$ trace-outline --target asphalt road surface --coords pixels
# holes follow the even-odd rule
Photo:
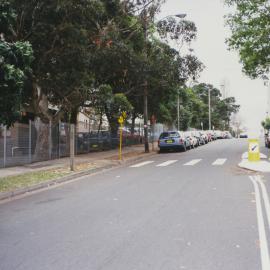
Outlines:
[[[232,139],[216,141],[212,143],[184,153],[171,153],[159,154],[126,167],[117,168],[94,176],[84,177],[77,181],[6,203],[0,205],[0,270],[64,270],[68,269],[93,270],[179,270],[183,269],[198,270],[269,270],[270,226],[269,213],[270,176],[251,173],[237,167],[243,152],[247,151],[247,140]]]

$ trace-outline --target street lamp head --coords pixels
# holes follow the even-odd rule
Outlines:
[[[186,17],[187,15],[183,13],[184,14],[178,14],[174,15],[174,16],[182,19]]]

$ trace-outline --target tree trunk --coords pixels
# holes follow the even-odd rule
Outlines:
[[[39,119],[41,118],[36,118],[35,121],[34,125],[35,129],[35,136],[31,139],[36,141],[35,146],[35,153],[33,159],[33,161],[38,161],[49,160],[50,156],[50,140],[49,135],[50,137],[50,130],[49,132],[50,126],[48,125],[50,124],[44,123]]]

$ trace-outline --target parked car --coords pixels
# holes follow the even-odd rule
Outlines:
[[[238,137],[243,138],[248,138],[248,137],[247,133],[240,133],[240,136]]]
[[[265,135],[265,147],[270,148],[270,133],[266,134]]]
[[[204,139],[201,133],[199,132],[201,131],[194,131],[193,133],[196,138],[197,138],[198,142],[198,147],[200,145],[204,145],[205,143]]]
[[[189,149],[191,146],[189,141],[186,137],[183,132],[177,131],[169,131],[165,132],[162,132],[159,137],[158,144],[158,146],[160,150],[160,152],[162,152],[166,150],[179,150],[186,151],[188,147]]]
[[[194,148],[198,146],[199,144],[199,143],[198,139],[194,136],[193,132],[189,131],[185,131],[187,132],[184,132],[184,134],[189,141],[190,141],[190,148]]]
[[[204,131],[199,131],[199,132],[202,137],[204,141],[204,144],[207,144],[209,142],[209,138],[206,132]]]

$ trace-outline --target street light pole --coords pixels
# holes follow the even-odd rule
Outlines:
[[[180,128],[180,107],[179,109],[180,105],[180,102],[179,91],[178,89],[177,104],[177,129],[179,132]]]
[[[209,130],[211,130],[211,101],[210,92],[210,88],[208,88],[208,100],[209,114]]]

